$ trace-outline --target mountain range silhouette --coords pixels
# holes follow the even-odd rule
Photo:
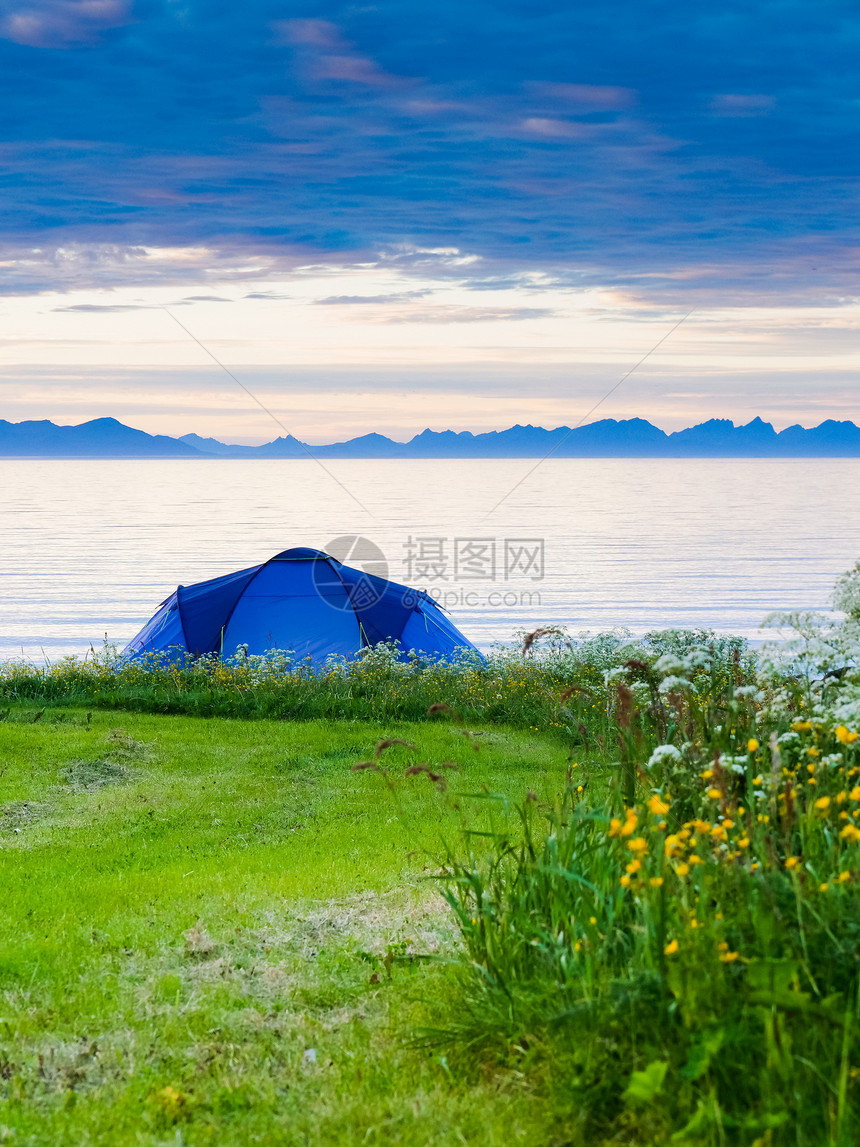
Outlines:
[[[795,424],[779,432],[758,416],[745,425],[737,426],[729,419],[712,419],[684,430],[667,433],[643,419],[604,419],[573,429],[563,426],[552,429],[520,424],[505,430],[480,433],[424,430],[403,444],[375,432],[329,445],[309,445],[288,434],[258,446],[233,445],[191,433],[178,437],[148,434],[106,417],[73,426],[61,426],[47,420],[13,423],[0,419],[0,458],[264,458],[378,458],[407,459],[446,458],[639,457],[646,458],[723,457],[860,457],[860,428],[852,421],[827,420],[810,429]]]

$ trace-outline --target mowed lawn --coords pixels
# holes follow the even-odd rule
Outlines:
[[[443,1015],[455,934],[433,878],[442,837],[456,835],[464,812],[497,825],[505,809],[481,795],[498,789],[518,800],[529,790],[548,795],[563,787],[568,758],[563,744],[533,731],[491,727],[466,730],[440,721],[382,727],[360,722],[291,722],[206,719],[12,707],[0,723],[0,1143],[23,1144],[496,1144],[553,1142],[557,1125],[545,1102],[513,1074],[453,1071],[438,1047],[428,1050],[414,1037],[428,1017]],[[393,789],[373,770],[351,771],[388,737],[413,743],[386,748],[379,759],[397,779]],[[408,765],[457,764],[443,771],[449,788],[442,794],[426,775],[403,777]]]

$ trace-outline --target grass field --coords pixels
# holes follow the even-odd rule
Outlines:
[[[505,789],[516,796],[563,785],[566,753],[557,740],[503,727],[477,730],[474,738],[444,724],[295,723],[165,717],[56,708],[46,713],[15,705],[0,726],[0,929],[0,1141],[15,1144],[473,1143],[550,1142],[554,1115],[523,1081],[505,1070],[456,1078],[443,1055],[409,1047],[410,1026],[449,991],[445,965],[416,960],[411,953],[451,956],[459,940],[433,880],[428,850],[438,855],[440,837],[457,831],[457,812],[444,802],[425,800],[423,775],[394,798],[380,777],[350,767],[370,757],[378,740],[393,736],[420,744],[420,754],[395,744],[384,753],[393,765],[426,759],[460,765],[448,772],[453,790]]]
[[[8,666],[0,674],[0,1143],[43,1145],[268,1144],[536,1144],[560,1147],[855,1147],[860,1132],[860,603],[844,623],[798,614],[790,641],[753,659],[738,642],[698,633],[657,633],[635,644],[617,635],[445,665],[398,661],[388,649],[316,674],[273,658],[138,667],[102,660],[45,667]]]

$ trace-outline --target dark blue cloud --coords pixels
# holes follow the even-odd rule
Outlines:
[[[858,241],[860,15],[854,2],[782,0],[720,3],[706,10],[678,2],[573,5],[565,2],[384,2],[371,6],[154,0],[0,0],[0,156],[0,245],[50,247],[78,244],[155,245],[200,243],[327,256],[455,245],[481,255],[499,276],[541,266],[570,277],[596,270],[635,285],[690,267],[690,282],[749,282],[750,268],[774,272],[788,290],[810,275],[831,292],[847,289],[851,277],[839,254]]]

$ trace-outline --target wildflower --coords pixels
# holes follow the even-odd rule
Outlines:
[[[811,721],[805,720],[798,720],[793,722],[791,728],[793,732],[811,731],[813,726]]]
[[[742,849],[746,849],[749,845],[750,842],[748,837],[741,837],[737,842],[738,847]]]
[[[621,821],[617,818],[612,818],[610,821],[609,837],[614,837],[619,835],[622,826]]]
[[[706,792],[706,796],[710,799],[718,799],[722,798],[723,794],[721,790],[715,787],[710,787]]]
[[[673,955],[678,952],[679,945],[677,939],[673,939],[669,944],[667,944],[664,950],[665,955]]]
[[[630,875],[637,873],[641,868],[641,860],[635,859],[626,865],[626,870]]]
[[[829,884],[825,882],[819,885],[819,891],[822,893],[826,893],[829,888]]]
[[[627,842],[627,847],[630,851],[637,852],[643,852],[647,850],[647,842],[645,838],[641,837],[637,837]]]
[[[652,877],[649,881],[650,886],[655,888],[659,888],[663,885],[664,881],[662,877]]]
[[[838,883],[841,884],[847,883],[851,879],[851,875],[849,871],[841,871],[838,877]]]
[[[632,878],[628,875],[623,875],[620,879],[620,883],[622,887],[629,887]]]
[[[725,951],[720,956],[721,962],[728,963],[734,963],[739,957],[739,953],[735,951]]]
[[[856,786],[850,791],[849,795],[849,799],[856,802],[860,800],[860,786]]]
[[[786,858],[785,865],[786,869],[791,870],[795,869],[799,866],[800,862],[799,858],[793,856]]]
[[[656,766],[665,761],[669,761],[676,763],[681,761],[681,753],[675,746],[669,745],[661,745],[654,750],[648,762],[648,768]]]
[[[690,865],[684,862],[680,862],[676,867],[675,870],[678,876],[683,877],[689,874],[690,869]]]
[[[594,915],[589,918],[589,923],[593,926],[597,924],[597,919]]]
[[[620,833],[623,836],[631,836],[637,827],[638,819],[636,812],[632,809],[628,809],[625,814],[626,818],[623,826],[621,826]]]
[[[860,842],[860,829],[858,829],[856,825],[849,823],[841,830],[840,835],[842,838],[850,842],[855,843]]]
[[[691,823],[696,832],[701,835],[709,832],[711,827],[710,823],[702,820],[696,820]]]
[[[846,726],[840,724],[834,731],[837,738],[840,742],[847,746],[857,741],[859,733],[855,731],[849,731]]]
[[[759,747],[759,741],[753,737],[748,740],[747,744],[747,748],[748,752],[753,753],[757,751]]]
[[[672,857],[679,850],[682,844],[680,837],[675,834],[670,834],[666,836],[665,845],[665,856]]]
[[[814,802],[815,808],[825,813],[829,809],[831,802],[831,798],[828,796],[823,796]]]
[[[696,854],[690,854],[688,858],[688,862],[690,866],[703,864],[704,862],[702,858]]]
[[[658,816],[666,814],[669,810],[669,801],[663,799],[658,795],[653,795],[647,802],[648,808],[653,814]]]
[[[701,778],[705,780],[709,780],[714,777],[714,772],[711,768],[700,773]]]
[[[721,941],[718,945],[718,951],[726,951],[730,948],[726,941]]]

